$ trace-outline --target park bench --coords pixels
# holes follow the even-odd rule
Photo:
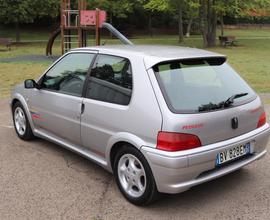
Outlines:
[[[219,36],[220,45],[224,47],[229,46],[236,46],[237,41],[235,36]]]
[[[11,45],[12,41],[10,39],[6,38],[0,38],[0,44],[4,45],[5,46],[10,50],[11,49]]]

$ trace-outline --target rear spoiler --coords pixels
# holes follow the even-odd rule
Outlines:
[[[192,64],[196,64],[196,62],[201,62],[202,60],[207,61],[208,64],[209,62],[209,65],[221,65],[226,62],[227,58],[226,56],[220,55],[221,56],[216,55],[214,56],[204,56],[181,58],[171,58],[173,59],[164,60],[164,58],[152,57],[151,60],[145,59],[144,58],[144,62],[147,70],[161,64],[164,64],[180,62],[181,60],[182,64],[184,62],[191,65]]]
[[[226,58],[225,56],[221,56],[219,57],[208,57],[192,58],[188,58],[172,60],[163,61],[158,63],[153,66],[153,68],[158,65],[167,64],[179,63],[180,61],[182,64],[189,65],[198,65],[202,63],[202,61],[206,61],[209,65],[217,66],[221,65],[226,62]]]

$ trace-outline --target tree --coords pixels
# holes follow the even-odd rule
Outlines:
[[[153,36],[152,27],[152,18],[154,13],[158,13],[168,11],[168,1],[166,0],[138,0],[138,3],[143,5],[143,9],[147,11],[148,17],[148,29],[151,37]]]
[[[45,0],[41,1],[37,0],[0,0],[0,21],[6,24],[15,24],[16,36],[16,42],[20,42],[20,34],[19,25],[22,23],[32,23],[36,17],[49,16],[53,17],[58,15],[59,13],[59,1],[57,0]]]
[[[200,3],[199,5],[199,0],[187,0],[185,1],[185,5],[184,12],[185,12],[184,17],[186,18],[187,22],[187,24],[186,37],[190,37],[191,27],[195,19],[198,18],[199,14],[199,9]]]
[[[205,47],[211,47],[216,45],[216,39],[217,23],[218,17],[220,17],[221,27],[222,36],[223,34],[223,16],[228,15],[236,17],[243,16],[249,16],[250,11],[259,11],[270,6],[270,0],[247,0],[243,1],[239,0],[200,0],[200,24],[201,30],[203,37]]]
[[[200,7],[199,11],[200,19],[200,26],[203,38],[204,45],[207,47],[212,47],[216,45],[216,39],[217,21],[217,17],[216,6],[217,0],[200,0]]]
[[[178,30],[179,42],[182,42],[184,38],[183,29],[183,11],[185,0],[149,0],[144,4],[145,9],[149,10],[153,12],[155,11],[162,12],[168,12],[173,14],[177,14]]]
[[[179,42],[183,42],[184,38],[183,25],[183,14],[184,2],[185,4],[184,0],[170,0],[170,4],[171,8],[175,8],[177,9],[178,25],[178,38]]]

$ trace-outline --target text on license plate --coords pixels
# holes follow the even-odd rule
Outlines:
[[[231,149],[226,149],[225,151],[218,153],[216,161],[216,165],[220,165],[227,162],[243,156],[250,153],[250,143],[245,144],[241,145],[240,145],[229,148]]]

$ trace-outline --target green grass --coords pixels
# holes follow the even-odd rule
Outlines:
[[[239,46],[223,48],[219,47],[213,48],[208,48],[208,50],[224,54],[228,57],[228,61],[257,92],[264,93],[270,93],[270,29],[248,29],[244,30],[225,30],[225,35],[235,35],[238,41]],[[9,97],[10,91],[13,86],[27,78],[35,78],[41,74],[50,64],[50,62],[26,62],[6,63],[0,62],[0,98],[5,98]],[[176,36],[158,36],[151,38],[148,36],[141,36],[130,39],[136,44],[152,44],[173,45],[203,48],[201,36],[193,36],[185,40],[184,43],[179,44]],[[23,55],[45,55],[46,42],[42,42],[40,43],[36,43],[13,46],[11,51],[0,51],[0,58],[15,57]],[[42,31],[39,35],[37,32],[32,33],[23,32],[22,39],[34,40],[42,39],[46,39],[46,33]],[[54,55],[60,55],[60,44],[58,40],[53,49]],[[109,39],[104,39],[100,42],[106,42],[106,44],[116,44],[120,41]],[[12,35],[10,30],[4,33]]]
[[[47,41],[50,34],[50,31],[48,30],[39,30],[35,28],[35,29],[20,28],[20,36],[22,41],[34,41],[38,40],[38,41],[43,40]],[[2,37],[4,37],[9,38],[15,41],[16,36],[14,28],[14,26],[9,26],[11,27],[4,27],[6,28],[0,27],[1,38]]]
[[[13,87],[17,84],[22,82],[26,79],[28,79],[37,78],[49,65],[49,63],[34,63],[28,62],[24,63],[19,62],[15,63],[0,63],[0,99],[3,98],[7,98],[10,96],[10,92]]]

